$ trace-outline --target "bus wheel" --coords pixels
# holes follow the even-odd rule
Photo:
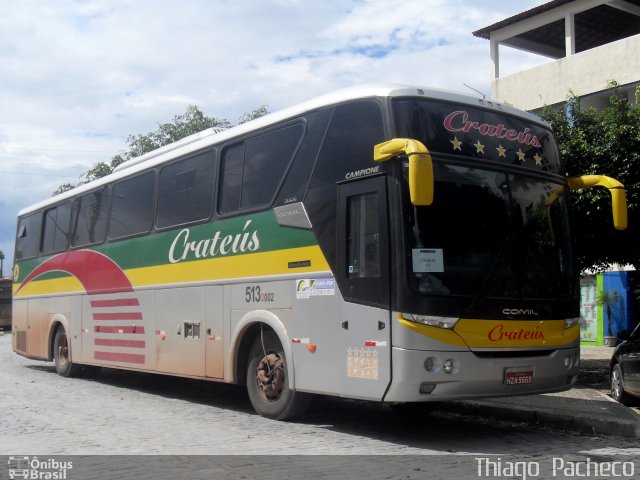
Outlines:
[[[72,364],[70,354],[68,338],[63,327],[59,327],[56,331],[53,344],[53,353],[55,369],[58,374],[64,377],[71,377],[76,376],[80,373],[79,366]]]
[[[246,382],[249,398],[256,412],[265,417],[280,420],[290,419],[302,413],[308,405],[311,395],[294,391],[289,388],[287,372],[287,361],[282,347],[277,337],[272,332],[265,332],[254,341],[249,353]]]

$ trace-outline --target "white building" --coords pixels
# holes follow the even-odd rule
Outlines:
[[[583,104],[598,107],[606,105],[609,97],[605,87],[614,79],[633,102],[635,89],[640,83],[640,0],[554,0],[473,32],[475,36],[490,40],[490,50],[493,67],[492,98],[526,110],[536,110],[546,105],[554,105],[565,101],[570,92],[578,96]],[[505,76],[500,75],[500,47],[511,47],[547,57],[551,60],[536,67]]]

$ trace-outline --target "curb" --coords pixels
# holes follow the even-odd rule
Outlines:
[[[608,402],[600,401],[589,401],[590,404],[598,404],[589,409],[584,409],[584,404],[575,403],[575,409],[569,407],[576,402],[573,398],[555,397],[562,403],[562,408],[550,406],[541,406],[531,405],[536,401],[535,397],[530,397],[526,405],[516,405],[512,403],[513,399],[469,400],[451,402],[442,406],[442,410],[467,415],[479,417],[486,417],[534,425],[543,425],[548,427],[580,432],[586,434],[640,438],[640,416],[633,411],[607,397]]]

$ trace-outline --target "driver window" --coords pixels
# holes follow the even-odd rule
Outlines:
[[[380,277],[381,268],[380,263],[380,236],[378,214],[378,198],[376,193],[369,193],[361,195],[352,196],[347,199],[347,278],[375,278]]]

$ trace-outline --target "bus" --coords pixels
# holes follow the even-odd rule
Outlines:
[[[561,391],[572,387],[579,370],[579,284],[572,253],[569,190],[602,185],[610,190],[615,228],[626,227],[624,187],[614,179],[596,175],[566,178],[552,131],[541,118],[495,102],[427,88],[379,83],[338,91],[229,129],[205,131],[122,164],[112,174],[26,208],[18,213],[13,282],[13,350],[29,358],[53,362],[62,377],[88,374],[103,366],[245,385],[255,411],[272,419],[289,419],[301,414],[315,393],[421,409],[427,402]]]
[[[0,331],[7,329],[11,330],[11,325],[12,295],[12,287],[13,283],[11,278],[0,278]]]

